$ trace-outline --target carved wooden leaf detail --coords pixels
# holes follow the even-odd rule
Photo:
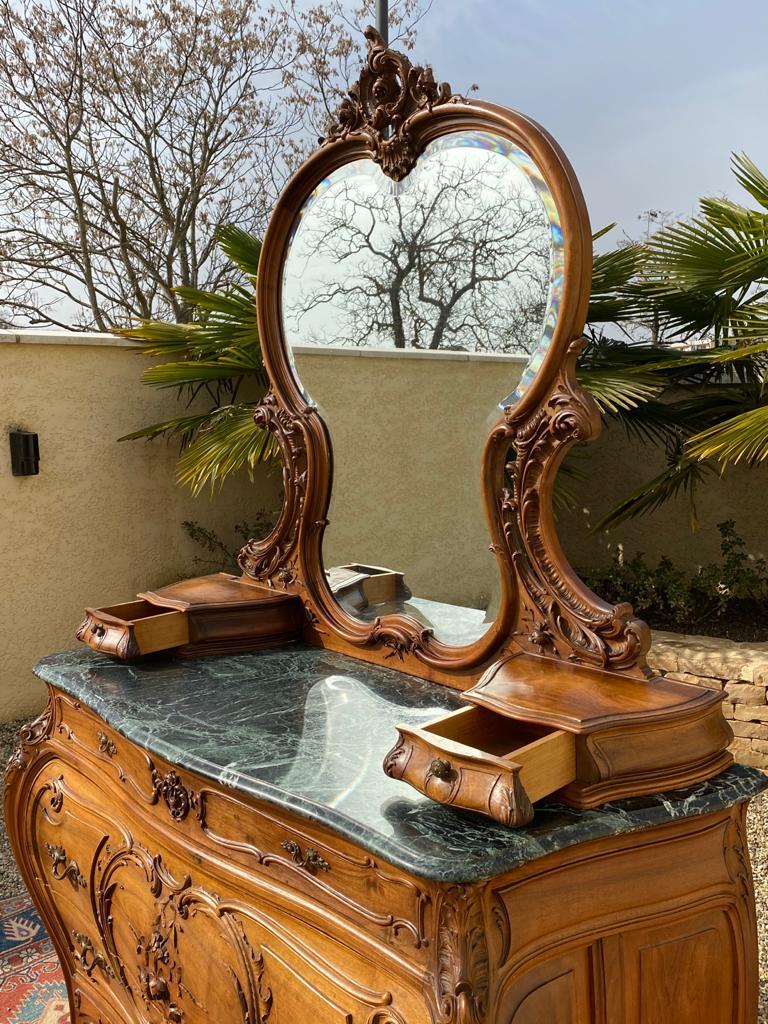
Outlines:
[[[295,551],[303,513],[307,481],[307,450],[301,415],[289,413],[272,392],[268,392],[253,414],[256,425],[275,436],[281,449],[284,499],[280,517],[272,533],[264,540],[249,540],[238,554],[238,564],[246,575],[278,589],[295,592],[301,583]]]
[[[643,665],[651,640],[646,624],[635,617],[630,604],[608,605],[581,583],[565,561],[556,538],[551,513],[551,489],[558,467],[569,448],[579,442],[593,439],[599,427],[599,415],[592,398],[574,383],[573,364],[579,345],[573,345],[569,361],[561,371],[543,403],[525,419],[519,420],[514,406],[506,408],[504,420],[491,437],[491,448],[511,450],[504,472],[511,485],[501,489],[497,501],[497,514],[505,557],[514,568],[520,587],[521,599],[515,635],[519,644],[534,653],[564,658],[606,669],[626,670]]]
[[[490,971],[484,917],[478,892],[463,886],[453,886],[444,893],[440,906],[435,970],[436,1020],[439,1024],[486,1024]]]

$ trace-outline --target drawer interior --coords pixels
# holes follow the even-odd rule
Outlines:
[[[554,733],[552,728],[510,719],[481,707],[470,707],[453,713],[424,726],[424,731],[482,751],[498,757],[515,759],[515,755],[524,747]]]
[[[96,609],[96,614],[122,620],[127,623],[132,623],[145,618],[174,614],[172,610],[152,604],[144,600],[136,600]]]

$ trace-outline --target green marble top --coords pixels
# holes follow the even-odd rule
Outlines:
[[[597,838],[650,828],[677,818],[699,815],[748,799],[768,787],[768,778],[756,770],[737,765],[713,780],[681,791],[614,803],[583,813],[554,802],[540,802],[532,825],[517,830],[427,800],[406,784],[386,777],[380,764],[395,740],[397,723],[418,725],[461,705],[455,692],[391,669],[375,666],[317,648],[295,645],[253,654],[182,661],[164,656],[129,665],[83,647],[46,657],[35,667],[36,674],[91,708],[112,727],[153,754],[227,786],[297,812],[332,829],[380,857],[418,876],[448,882],[470,882],[493,876],[560,849]]]

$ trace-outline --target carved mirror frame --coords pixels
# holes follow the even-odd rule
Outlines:
[[[386,47],[376,30],[368,28],[368,55],[358,83],[351,89],[326,137],[289,181],[274,210],[264,239],[257,285],[258,322],[270,388],[255,414],[256,424],[276,435],[283,456],[284,503],[276,526],[266,539],[249,541],[238,555],[245,576],[263,585],[301,596],[307,614],[306,640],[371,661],[393,663],[407,672],[462,688],[473,683],[488,663],[518,650],[635,676],[643,673],[650,633],[628,605],[611,606],[590,591],[567,562],[555,530],[552,495],[557,470],[571,445],[596,438],[600,428],[600,414],[593,398],[576,384],[575,369],[590,295],[592,248],[587,210],[574,172],[556,142],[535,121],[501,106],[454,95],[447,84],[436,84],[429,68],[413,67],[406,56]],[[282,275],[291,233],[302,206],[318,184],[337,168],[354,160],[373,159],[392,180],[404,179],[428,144],[443,134],[467,130],[496,132],[530,155],[539,169],[556,204],[562,225],[565,267],[562,300],[552,341],[538,372],[516,404],[505,408],[487,437],[482,458],[482,488],[488,526],[501,577],[501,601],[496,618],[485,635],[470,645],[455,648],[435,638],[423,625],[404,614],[388,614],[371,623],[352,618],[334,598],[323,571],[322,542],[332,490],[333,460],[330,434],[318,410],[308,404],[296,379],[284,333],[281,311]]]

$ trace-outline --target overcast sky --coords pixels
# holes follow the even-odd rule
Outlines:
[[[614,220],[634,236],[643,229],[636,217],[650,207],[685,216],[694,212],[699,195],[728,193],[735,199],[742,193],[729,172],[729,153],[743,150],[768,171],[768,2],[762,0],[479,0],[435,0],[420,29],[415,58],[432,64],[437,80],[448,80],[457,92],[475,82],[481,87],[476,96],[500,102],[536,118],[557,139],[573,164],[585,194],[594,230]]]

